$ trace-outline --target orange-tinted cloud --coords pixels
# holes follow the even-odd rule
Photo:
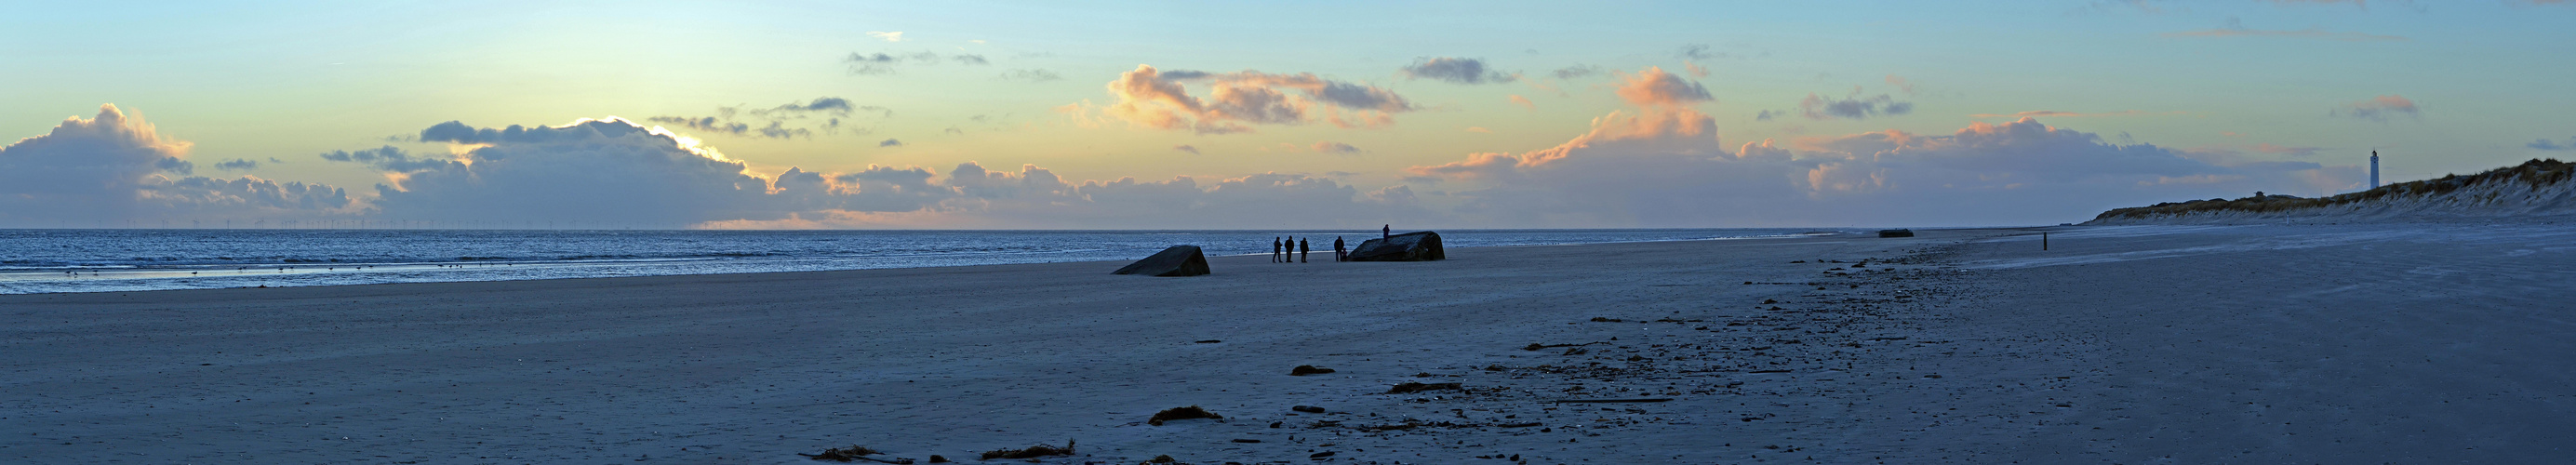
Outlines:
[[[2328,112],[2332,116],[2342,116],[2375,121],[2384,121],[2392,117],[2401,116],[2412,118],[2420,118],[2420,110],[2416,103],[2404,97],[2394,94],[2377,96],[2371,99],[2350,103]]]
[[[1252,125],[1292,125],[1320,121],[1343,127],[1380,127],[1393,124],[1392,114],[1415,109],[1407,99],[1384,88],[1324,79],[1310,73],[1274,74],[1251,71],[1223,74],[1181,70],[1165,71],[1144,64],[1108,84],[1106,89],[1119,100],[1101,110],[1106,114],[1142,127],[1161,129],[1189,129],[1202,134],[1227,134],[1253,131]],[[1186,83],[1203,82],[1209,90],[1205,99],[1192,95]]]
[[[1656,67],[1649,67],[1636,73],[1626,75],[1615,92],[1630,103],[1641,106],[1689,105],[1709,101],[1714,99],[1703,86]]]

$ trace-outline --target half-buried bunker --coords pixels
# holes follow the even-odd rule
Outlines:
[[[1432,261],[1445,259],[1445,254],[1440,241],[1440,237],[1436,232],[1422,231],[1395,235],[1379,239],[1372,239],[1362,242],[1349,253],[1348,261]]]
[[[1132,274],[1167,277],[1184,276],[1195,276],[1211,274],[1210,268],[1200,247],[1191,245],[1177,245],[1126,266],[1117,270],[1113,274]]]

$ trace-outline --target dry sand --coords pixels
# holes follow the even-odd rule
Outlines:
[[[1159,278],[1107,275],[1118,263],[498,282],[0,296],[0,463],[812,463],[795,454],[857,443],[911,460],[1078,440],[1077,454],[1048,463],[1133,463],[1166,454],[1190,463],[1737,463],[1812,460],[1833,463],[2571,462],[2576,420],[2576,330],[2569,321],[2576,231],[2543,226],[2058,227],[2046,252],[2029,230],[1924,231],[1914,239],[1847,237],[1460,249],[1445,262],[1269,264],[1262,256],[1213,258],[1213,277]],[[1192,404],[1226,417],[1144,424],[1156,411]],[[1385,394],[1403,382],[1458,383],[1465,389]],[[1567,399],[1672,398],[1653,403],[1558,403]],[[1335,369],[1331,375],[1288,376],[1297,364]],[[1530,344],[1589,344],[1524,350]]]

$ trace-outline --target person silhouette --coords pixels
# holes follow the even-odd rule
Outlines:
[[[1298,247],[1299,251],[1298,260],[1299,263],[1306,263],[1311,250],[1306,239],[1300,239],[1298,242]]]
[[[1292,236],[1288,236],[1283,243],[1281,263],[1294,263],[1295,243],[1295,238]]]
[[[1389,225],[1382,226],[1382,238],[1391,239],[1391,224]]]
[[[1343,237],[1337,236],[1333,244],[1335,255],[1336,262],[1346,261],[1347,254]]]
[[[1280,239],[1274,236],[1273,247],[1273,251],[1270,259],[1275,263],[1279,262],[1281,255],[1281,249],[1282,243]]]

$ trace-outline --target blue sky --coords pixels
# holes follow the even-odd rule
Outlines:
[[[1460,227],[1763,226],[2053,224],[2132,204],[2267,192],[2320,195],[2360,190],[2366,153],[2381,149],[2391,181],[2468,172],[2566,153],[2576,140],[2571,120],[2575,5],[2560,2],[2078,1],[2072,2],[1669,2],[1665,3],[1423,2],[1198,3],[1088,2],[431,3],[49,4],[22,6],[0,24],[0,122],[26,139],[0,153],[0,180],[102,176],[75,188],[0,187],[0,226],[117,226],[186,219],[456,221],[575,216],[650,227],[873,228],[940,227],[1327,227],[1401,219]],[[424,130],[451,120],[471,128],[562,127],[615,117],[615,125],[664,128],[479,144],[423,140]],[[324,155],[381,149],[448,164],[394,163]],[[1393,99],[1372,110],[1318,92],[1362,88]],[[1417,67],[1435,58],[1479,66],[1478,80]],[[1120,82],[1178,86],[1177,100],[1113,89]],[[1621,91],[1670,85],[1699,90],[1639,100]],[[674,205],[639,210],[619,202],[646,194]],[[116,105],[115,129],[99,125],[102,104]]]

